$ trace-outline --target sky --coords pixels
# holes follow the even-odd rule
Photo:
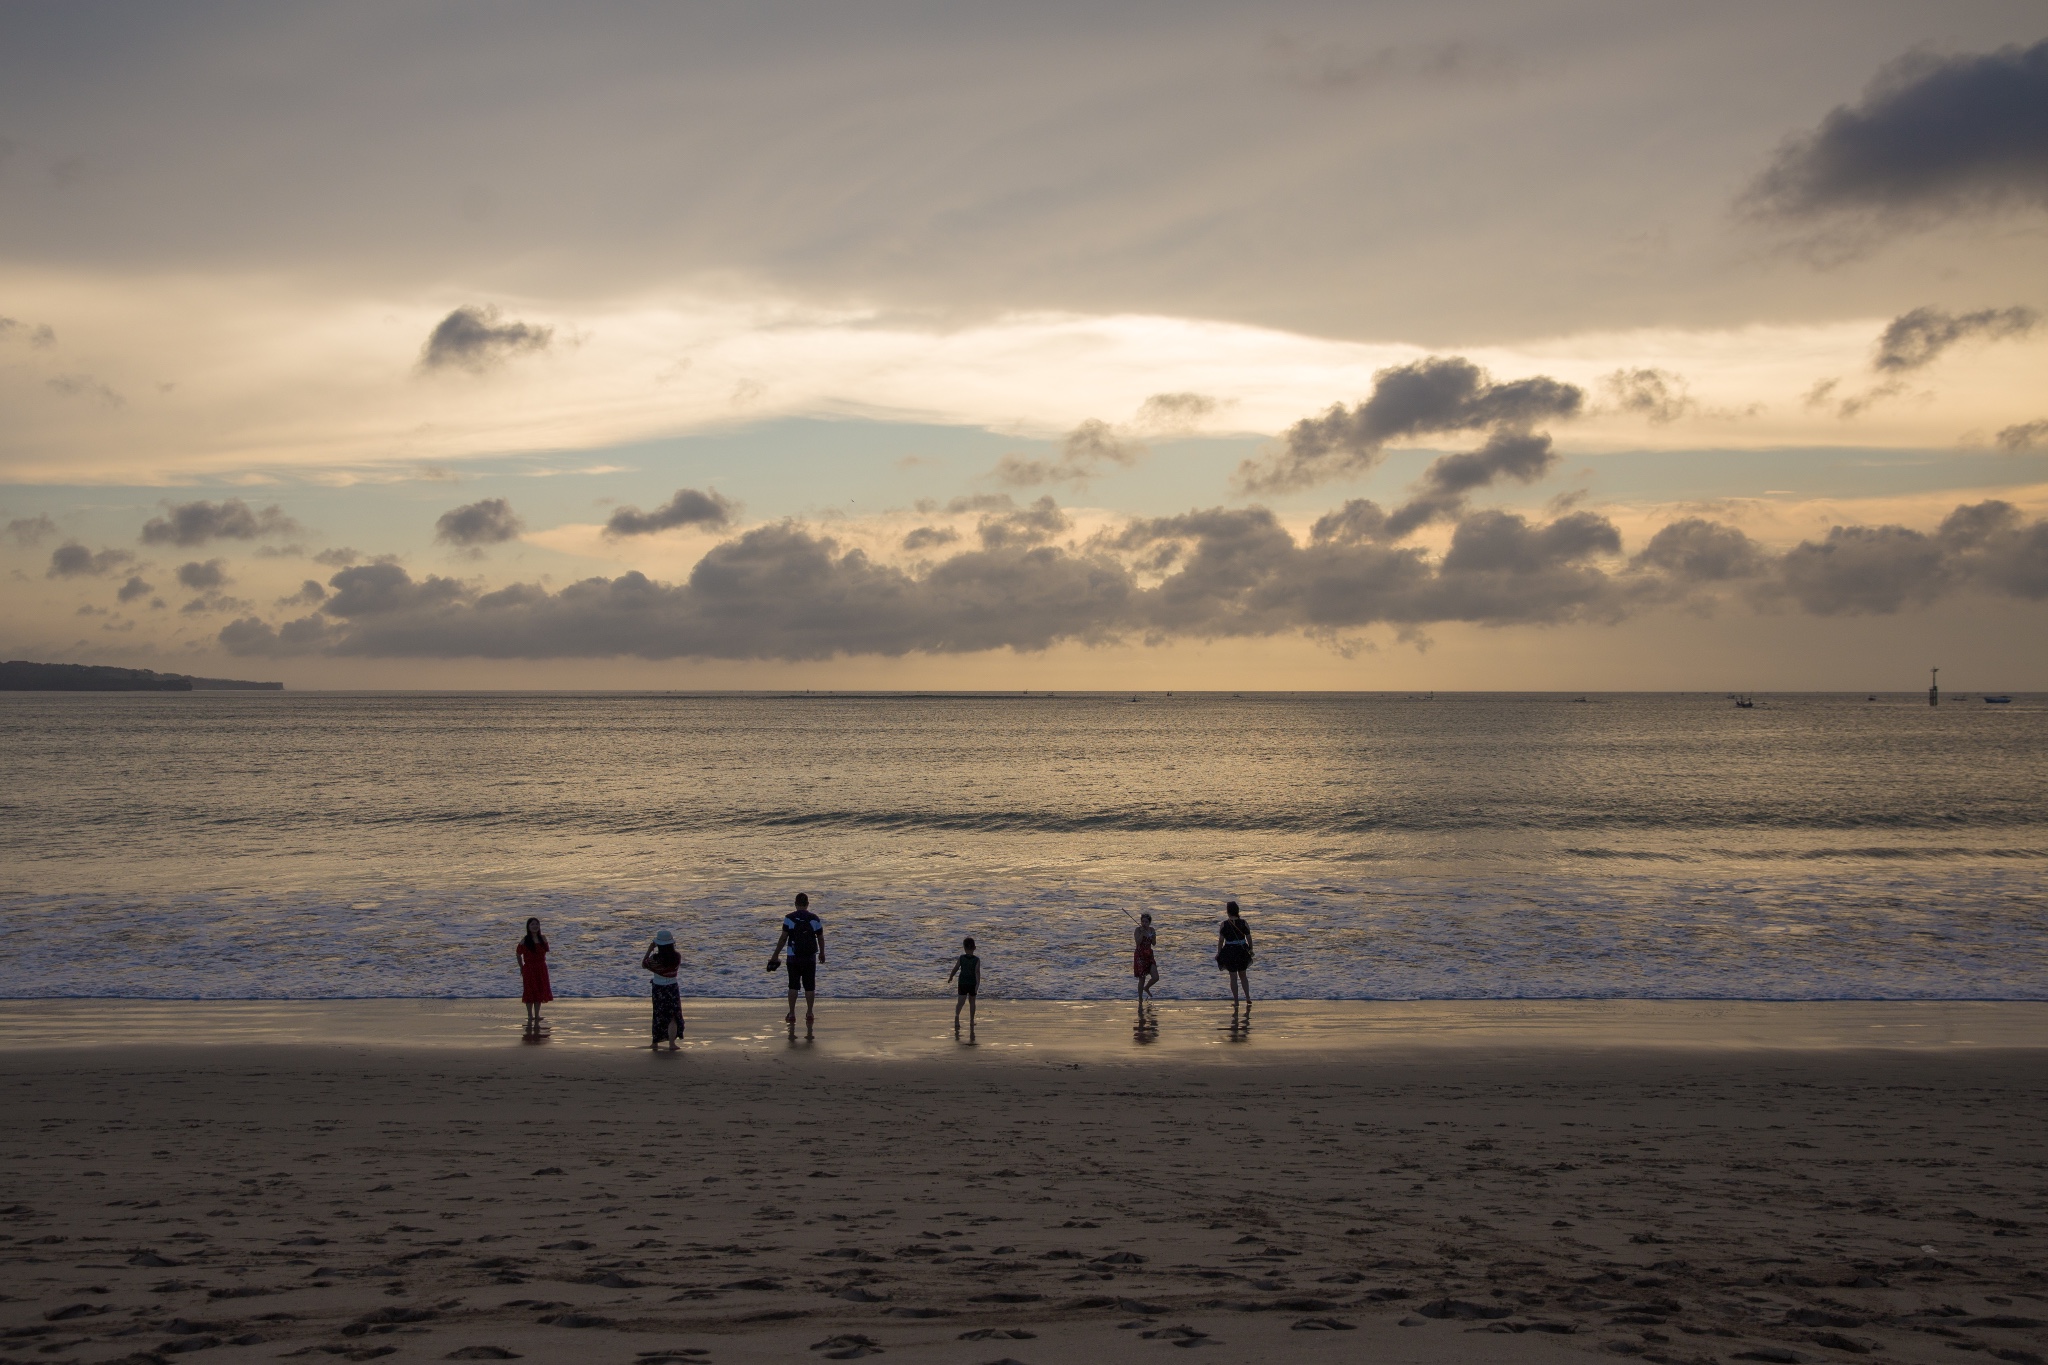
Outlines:
[[[1242,3],[941,4],[79,3],[0,9],[0,656],[282,680],[294,687],[1911,690],[1934,664],[1959,689],[2048,690],[2048,22],[2038,4]]]

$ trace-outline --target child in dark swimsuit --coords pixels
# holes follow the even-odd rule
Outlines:
[[[959,1028],[961,1006],[967,1008],[970,1032],[974,1029],[976,1003],[979,982],[980,960],[976,953],[976,942],[973,937],[963,939],[963,953],[959,955],[947,978],[950,984],[957,975],[958,983],[954,1027],[957,1036]]]

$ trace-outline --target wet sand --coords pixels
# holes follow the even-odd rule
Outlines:
[[[990,1005],[976,1047],[957,1049],[931,1003],[830,1005],[814,1045],[790,1044],[760,1005],[693,1006],[693,1047],[674,1056],[634,1049],[645,1006],[558,1001],[553,1040],[526,1046],[503,1006],[327,1006],[328,1037],[294,1007],[15,1004],[0,1008],[0,1127],[8,1177],[0,1211],[0,1360],[48,1362],[444,1359],[653,1362],[891,1358],[937,1362],[1130,1360],[1188,1348],[1219,1361],[1582,1359],[1588,1353],[1667,1361],[1955,1361],[1957,1350],[2032,1365],[2048,1351],[2048,1173],[2039,1132],[2048,1097],[2048,1011],[2034,1007],[1713,1007],[1501,1009],[1371,1010],[1260,1006],[1248,1042],[1230,1040],[1227,1006],[1163,1007],[1155,1043],[1136,1039],[1129,1008]],[[69,1008],[79,1046],[48,1047],[38,1030]]]

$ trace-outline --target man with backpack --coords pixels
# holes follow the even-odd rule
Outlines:
[[[806,893],[797,893],[793,911],[783,919],[780,934],[766,969],[772,973],[779,965],[786,966],[788,985],[788,1011],[785,1021],[794,1027],[796,1001],[800,988],[806,998],[806,1032],[810,1031],[814,1012],[817,964],[824,960],[824,927],[821,920],[809,910],[809,899]]]

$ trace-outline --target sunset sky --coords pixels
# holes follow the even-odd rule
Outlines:
[[[280,679],[295,687],[1834,689],[1978,688],[2048,689],[2048,19],[2038,3],[1644,5],[1637,3],[612,4],[84,4],[0,9],[0,656]]]

